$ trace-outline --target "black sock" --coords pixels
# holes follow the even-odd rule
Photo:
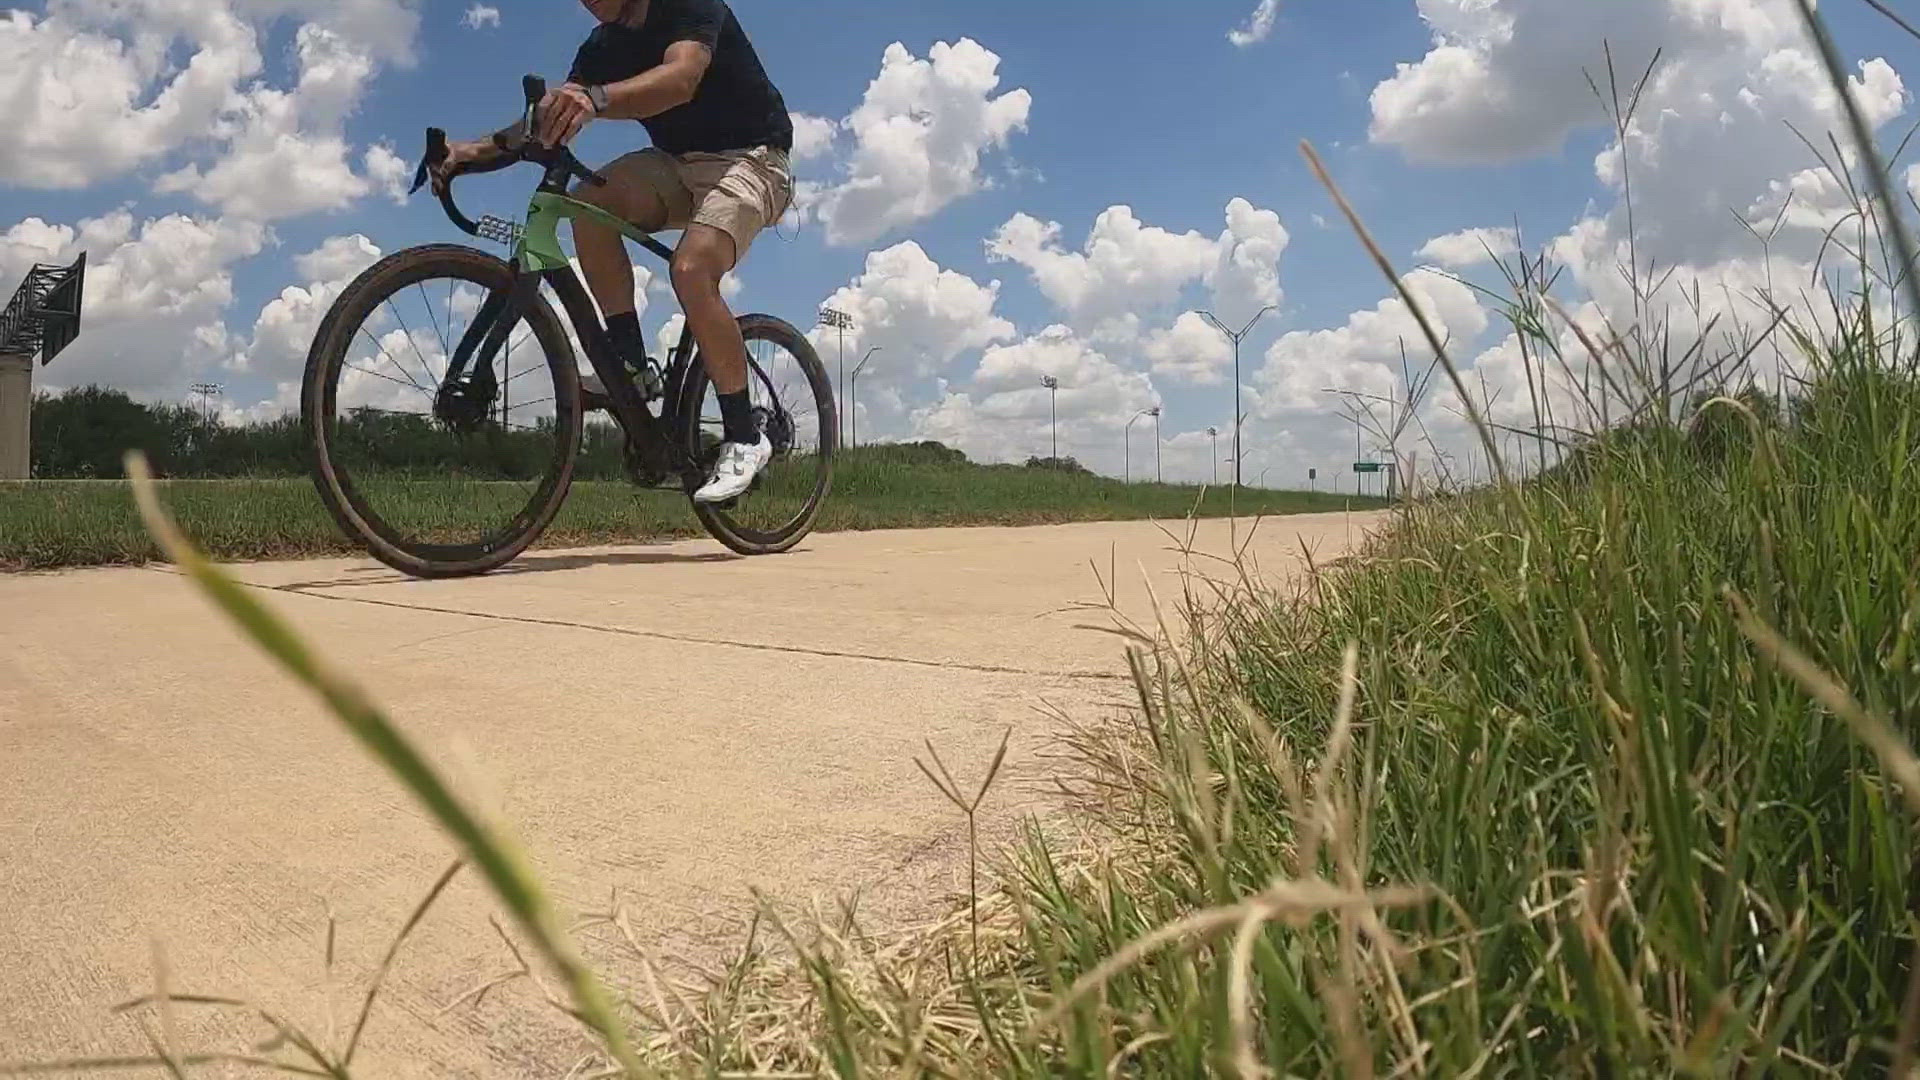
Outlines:
[[[726,441],[746,445],[757,444],[761,434],[754,424],[748,392],[743,390],[732,394],[724,393],[718,394]]]
[[[638,367],[646,357],[644,340],[637,313],[627,312],[610,316],[606,319],[608,334],[618,357]]]

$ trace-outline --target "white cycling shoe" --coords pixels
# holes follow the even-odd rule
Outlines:
[[[725,503],[735,499],[747,492],[755,478],[769,463],[772,455],[772,446],[763,434],[755,444],[723,443],[710,481],[693,495],[694,502],[705,504]]]

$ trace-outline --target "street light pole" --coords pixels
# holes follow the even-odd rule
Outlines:
[[[1217,442],[1218,428],[1210,425],[1207,430],[1211,440],[1210,458],[1212,473],[1212,486],[1218,486],[1218,465]]]
[[[1152,416],[1156,418],[1156,432],[1158,418],[1162,410],[1158,406],[1142,410],[1131,419],[1126,427],[1124,438],[1124,449],[1123,453],[1125,482],[1130,483],[1130,431],[1134,423],[1143,416]]]
[[[850,447],[857,446],[857,379],[874,354],[881,350],[880,346],[871,347],[850,376],[849,385],[849,411],[851,430]]]
[[[1233,483],[1237,490],[1241,485],[1241,474],[1243,455],[1241,436],[1242,421],[1240,363],[1240,348],[1243,340],[1266,314],[1274,309],[1274,305],[1268,305],[1259,312],[1237,332],[1231,330],[1211,312],[1203,311],[1199,313],[1233,342],[1234,352],[1234,373],[1235,415],[1233,444],[1234,460]]]
[[[821,308],[820,317],[822,325],[833,327],[839,331],[839,350],[838,373],[840,397],[845,400],[847,389],[846,369],[844,364],[845,354],[845,331],[853,327],[853,319],[848,313],[832,308]],[[844,419],[836,433],[836,437],[843,442],[847,439]]]
[[[1057,392],[1059,388],[1059,380],[1055,377],[1050,375],[1042,377],[1042,385],[1050,390],[1052,405],[1051,412],[1052,464],[1057,467],[1059,463],[1057,436]]]

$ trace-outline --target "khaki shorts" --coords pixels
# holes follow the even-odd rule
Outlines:
[[[720,153],[698,152],[675,156],[651,147],[621,157],[602,171],[615,191],[640,189],[653,193],[665,209],[665,221],[655,222],[634,219],[643,227],[665,230],[682,230],[691,224],[703,224],[722,230],[734,239],[736,263],[744,258],[758,232],[779,220],[792,201],[793,185],[788,154],[774,147],[760,147],[749,150]]]

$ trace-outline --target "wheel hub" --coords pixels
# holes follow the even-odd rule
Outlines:
[[[761,407],[756,407],[753,412],[756,425],[768,439],[775,457],[785,456],[791,449],[794,439],[794,426],[790,417],[785,414],[783,410],[778,412]]]
[[[435,416],[455,432],[465,435],[474,434],[485,422],[491,413],[494,396],[493,388],[481,388],[468,381],[444,384],[436,397]]]

